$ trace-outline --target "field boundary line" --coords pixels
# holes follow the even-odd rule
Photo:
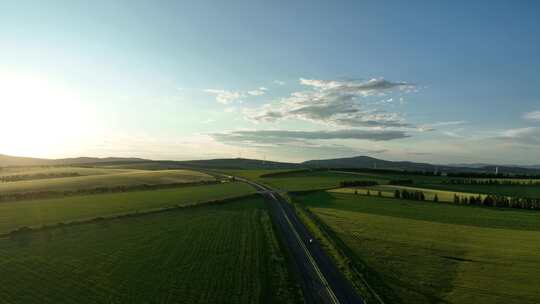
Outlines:
[[[259,196],[257,192],[248,194],[207,201],[191,203],[180,205],[174,205],[165,207],[145,209],[141,211],[136,211],[112,214],[107,216],[100,216],[89,218],[83,218],[65,222],[60,222],[52,224],[39,226],[22,226],[7,232],[0,233],[0,239],[14,237],[20,234],[42,231],[46,230],[92,223],[121,219],[125,218],[142,216],[164,212],[174,211],[203,207],[207,206],[224,204],[232,201]]]
[[[344,251],[328,231],[329,229],[316,215],[306,208],[299,206],[295,204],[300,211],[305,213],[314,223],[321,231],[324,238],[326,238],[337,251],[337,255],[338,254],[350,261],[353,261]],[[362,282],[372,295],[377,299],[380,304],[386,304],[382,298],[379,295],[371,286],[367,281],[362,273],[354,266],[347,266]]]

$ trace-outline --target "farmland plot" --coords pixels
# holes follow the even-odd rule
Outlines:
[[[277,243],[264,202],[259,198],[252,198],[217,206],[210,206],[159,213],[28,233],[0,240],[0,299],[5,303],[263,303],[288,303],[295,299],[285,261]]]

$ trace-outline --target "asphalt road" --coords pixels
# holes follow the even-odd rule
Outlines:
[[[287,202],[280,194],[265,186],[245,179],[237,178],[252,185],[267,199],[271,206],[272,218],[283,240],[289,251],[293,266],[297,270],[300,283],[306,303],[364,303],[362,299],[358,296],[351,284],[343,275],[323,249],[319,243],[311,234],[298,217],[292,205]]]

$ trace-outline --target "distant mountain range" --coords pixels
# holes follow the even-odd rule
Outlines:
[[[56,159],[47,159],[37,158],[23,157],[11,156],[0,154],[0,167],[15,166],[43,166],[66,165],[88,164],[91,163],[110,163],[127,162],[131,163],[134,162],[138,162],[149,161],[144,159],[138,158],[131,158],[109,157],[105,158],[85,157],[70,158]]]
[[[364,168],[413,171],[422,171],[461,172],[495,173],[497,169],[499,173],[520,174],[540,174],[540,165],[523,166],[507,165],[485,164],[480,163],[476,164],[464,164],[442,165],[405,161],[388,161],[366,156],[359,156],[355,157],[319,160],[312,160],[302,163],[304,166],[320,168]]]
[[[0,154],[0,167],[13,166],[40,166],[97,164],[140,163],[159,163],[165,167],[174,168],[203,168],[226,169],[282,169],[305,168],[350,168],[361,169],[361,168],[416,171],[464,172],[477,172],[494,173],[497,169],[499,173],[522,174],[540,174],[540,165],[521,166],[488,164],[481,163],[471,164],[460,164],[440,165],[425,163],[405,161],[388,161],[366,156],[317,160],[311,160],[299,163],[276,162],[251,159],[238,158],[182,161],[157,161],[138,158],[130,158],[114,157],[102,158],[86,157],[55,159],[46,159],[10,156]]]
[[[203,168],[226,169],[291,169],[300,167],[300,164],[292,163],[268,161],[252,159],[236,158],[230,158],[226,159],[195,160],[187,161],[153,161],[155,162],[172,167],[180,167]]]

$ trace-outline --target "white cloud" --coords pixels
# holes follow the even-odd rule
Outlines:
[[[532,121],[540,121],[540,110],[538,111],[534,111],[526,113],[523,116],[524,119]]]
[[[265,87],[260,87],[254,90],[244,91],[233,91],[218,89],[205,89],[204,92],[215,95],[218,102],[227,105],[236,102],[241,102],[241,99],[251,96],[260,96],[265,94],[269,90]]]
[[[216,95],[216,101],[223,104],[229,104],[234,102],[239,101],[240,98],[244,97],[243,93],[241,92],[230,91],[217,89],[206,89],[205,92],[208,93]]]
[[[446,121],[442,122],[437,122],[429,124],[425,124],[418,127],[419,131],[433,131],[437,128],[453,126],[462,125],[466,123],[465,121]],[[442,132],[446,134],[448,135],[452,132]]]
[[[384,95],[384,92],[396,88],[405,91],[411,90],[415,88],[415,85],[403,82],[398,82],[396,83],[388,81],[382,78],[373,78],[367,81],[355,81],[321,80],[307,79],[301,78],[300,83],[307,86],[311,86],[322,91],[333,91],[355,95],[359,96]]]
[[[300,83],[311,88],[311,90],[294,92],[288,97],[273,104],[267,104],[257,109],[252,109],[245,111],[246,117],[250,120],[257,122],[274,122],[280,119],[295,119],[344,127],[409,127],[410,125],[404,122],[401,114],[368,107],[370,103],[363,103],[360,98],[376,95],[384,95],[395,89],[412,88],[413,85],[406,83],[395,83],[380,79],[373,79],[363,82],[353,81],[319,80],[301,78]],[[390,98],[385,101],[392,102],[394,98]]]
[[[284,81],[278,80],[274,80],[273,83],[279,85],[285,85],[286,83]]]
[[[254,96],[260,96],[265,94],[268,89],[265,87],[259,87],[259,88],[254,90],[248,91],[247,90],[247,94]]]
[[[301,131],[279,130],[249,130],[235,131],[224,133],[214,133],[209,135],[219,142],[235,145],[260,146],[265,146],[288,145],[292,144],[308,146],[316,145],[316,141],[321,141],[340,139],[369,140],[367,141],[387,141],[410,137],[404,131],[382,130],[370,130],[342,129],[344,130],[324,131]]]
[[[510,143],[529,145],[540,145],[540,128],[534,127],[527,127],[523,128],[509,129],[501,132],[496,138],[505,142]]]

